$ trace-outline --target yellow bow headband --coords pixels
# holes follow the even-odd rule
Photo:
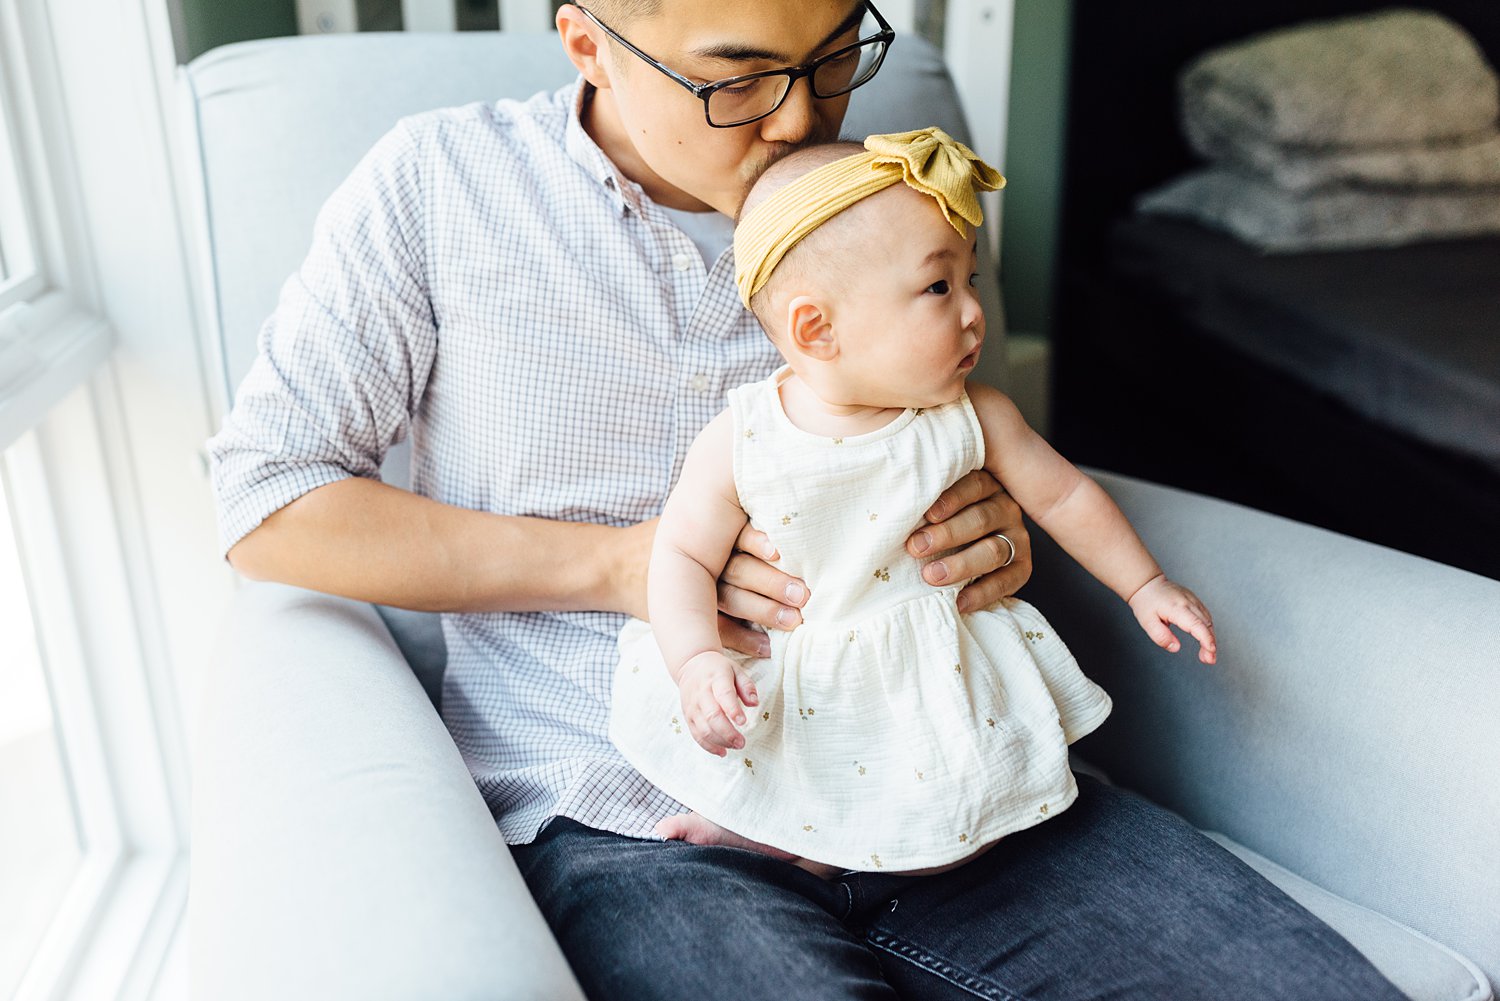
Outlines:
[[[819,167],[780,189],[755,208],[735,229],[736,283],[745,306],[766,283],[787,252],[819,226],[853,204],[902,180],[914,190],[933,197],[959,235],[967,237],[964,222],[977,227],[984,217],[976,192],[999,190],[1006,180],[968,148],[937,127],[910,132],[870,136],[864,141],[865,150]]]

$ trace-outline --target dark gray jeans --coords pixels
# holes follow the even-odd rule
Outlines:
[[[587,994],[596,1001],[795,999],[999,999],[1003,1001],[1080,1001],[1084,999],[1265,999],[1395,1001],[1404,997],[1344,939],[1229,853],[1177,817],[1138,796],[1079,774],[1080,795],[1067,812],[1005,839],[983,856],[948,873],[921,878],[855,872],[827,882],[791,865],[743,850],[631,839],[555,817],[532,844],[512,849],[522,873]]]

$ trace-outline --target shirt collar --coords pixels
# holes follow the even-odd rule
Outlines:
[[[573,93],[567,97],[571,105],[565,131],[565,148],[570,157],[584,167],[592,177],[608,191],[617,209],[622,215],[630,211],[640,212],[644,193],[639,185],[625,177],[584,129],[581,118],[585,103],[593,98],[595,89],[581,75],[573,86]]]

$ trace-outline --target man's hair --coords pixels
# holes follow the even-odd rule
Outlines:
[[[583,0],[580,6],[586,7],[602,21],[615,30],[638,19],[654,17],[661,12],[663,0]]]
[[[822,290],[837,289],[859,263],[848,252],[860,243],[855,231],[859,230],[860,207],[870,199],[863,199],[824,222],[786,253],[764,286],[751,298],[750,307],[774,342],[780,335],[781,318],[771,315],[771,300],[775,290],[791,285],[799,288],[809,286]],[[738,223],[779,190],[822,166],[864,151],[859,143],[842,141],[807,147],[788,154],[767,167],[750,186],[736,219]]]

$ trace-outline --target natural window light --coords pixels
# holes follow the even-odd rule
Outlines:
[[[9,90],[4,79],[0,76],[0,312],[20,299],[22,285],[27,283],[36,270],[32,252],[33,241],[29,230],[30,224],[20,183],[18,147],[15,132],[15,118],[10,109]]]
[[[0,997],[12,996],[34,952],[82,862],[83,854],[42,657],[36,637],[27,590],[4,484],[0,480],[0,819],[0,892],[6,904],[0,908]]]

